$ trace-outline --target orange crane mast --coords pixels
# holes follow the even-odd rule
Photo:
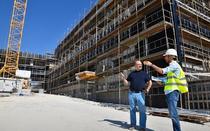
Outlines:
[[[24,24],[26,11],[27,4],[27,0],[14,0],[14,2],[12,16],[10,24],[10,29],[9,33],[8,40],[7,48],[5,61],[4,65],[0,71],[0,76],[8,78],[11,78],[15,76],[16,71],[18,68],[19,60],[20,48],[22,37]]]

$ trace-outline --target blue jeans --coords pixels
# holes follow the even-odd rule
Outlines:
[[[129,100],[130,110],[130,116],[131,126],[136,126],[136,103],[137,103],[140,114],[140,118],[139,116],[140,119],[139,121],[140,123],[140,128],[146,128],[146,113],[145,98],[145,94],[141,92],[139,93],[129,92],[128,96]]]
[[[172,120],[173,127],[173,131],[181,131],[180,123],[179,118],[179,116],[177,110],[177,103],[179,99],[179,93],[180,95],[179,91],[175,90],[177,91],[174,91],[168,94],[166,94],[166,101],[168,106],[169,114]]]

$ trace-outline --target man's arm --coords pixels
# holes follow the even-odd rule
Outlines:
[[[121,78],[123,81],[125,86],[126,85],[127,86],[129,84],[125,77],[123,73],[120,73]]]
[[[147,86],[145,90],[147,94],[149,92],[152,85],[152,81],[150,79],[147,83]]]
[[[145,61],[142,63],[145,63],[143,64],[151,67],[156,71],[161,74],[163,74],[163,69],[153,64],[149,61]]]

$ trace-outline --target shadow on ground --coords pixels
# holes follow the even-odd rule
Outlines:
[[[105,119],[101,121],[109,122],[110,124],[110,125],[119,127],[124,129],[128,129],[130,125],[126,122],[117,120]],[[153,131],[155,130],[149,129],[147,127],[146,131]],[[139,126],[136,127],[139,129]]]

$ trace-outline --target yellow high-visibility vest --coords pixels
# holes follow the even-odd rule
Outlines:
[[[180,73],[177,77],[174,72],[168,72],[167,75],[167,80],[165,84],[164,91],[168,91],[177,90],[181,92],[181,93],[185,93],[188,92],[188,86],[184,72],[180,66],[179,65],[180,71]]]

